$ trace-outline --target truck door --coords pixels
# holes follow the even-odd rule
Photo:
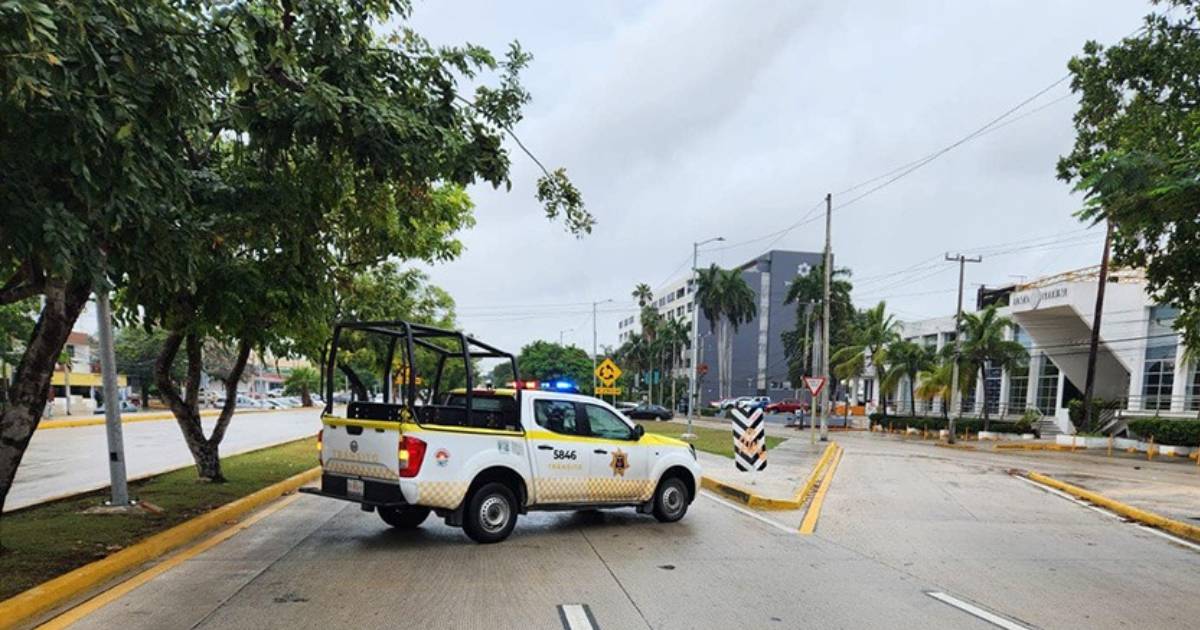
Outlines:
[[[540,504],[584,502],[588,500],[588,444],[583,444],[579,439],[583,424],[574,401],[539,398],[532,401],[532,409],[537,428],[527,433],[534,464],[534,480],[535,502]]]
[[[639,502],[651,493],[649,475],[649,465],[646,447],[640,446],[634,436],[633,427],[615,413],[599,405],[581,402],[586,423],[588,439],[589,473],[589,499],[594,502]]]

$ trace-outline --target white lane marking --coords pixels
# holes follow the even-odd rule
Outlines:
[[[565,630],[597,630],[596,626],[593,622],[592,616],[587,606],[582,604],[563,604],[558,606],[561,620]]]
[[[1032,630],[1029,626],[1020,624],[970,603],[941,592],[928,591],[927,595],[1001,628],[1008,630]]]
[[[1134,522],[1120,515],[1072,496],[1055,488],[1048,487],[1023,477],[1015,477],[1041,490],[1052,493],[1099,513],[1122,522],[1130,523]],[[1200,545],[1150,526],[1139,523],[1135,523],[1140,529],[1196,551],[1200,551]]]
[[[1124,517],[1077,498],[1069,494],[1055,488],[1049,487],[1027,478],[1019,476],[1015,478],[1031,485],[1036,488],[1055,495],[1113,519],[1125,522],[1128,522]]]
[[[743,508],[725,500],[717,497],[705,491],[700,494],[705,497],[740,513],[765,523],[790,534],[798,535],[798,532],[792,528],[787,526],[749,510]]]
[[[1179,544],[1189,548],[1195,551],[1200,551],[1200,546],[1192,542],[1171,534],[1146,525],[1139,524],[1139,528],[1149,533],[1159,536],[1177,544]]]

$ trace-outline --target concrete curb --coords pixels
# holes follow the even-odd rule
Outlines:
[[[795,510],[800,509],[808,495],[816,484],[821,472],[828,464],[832,455],[838,448],[836,443],[831,442],[815,465],[807,480],[790,499],[773,498],[756,494],[751,491],[736,485],[720,481],[704,475],[701,480],[702,487],[750,507],[764,510],[781,511]]]
[[[53,429],[74,428],[88,426],[104,425],[107,421],[102,415],[68,420],[48,420],[39,423],[37,429]],[[139,413],[135,415],[122,417],[122,424],[127,424],[139,422],[170,420],[175,418],[171,411],[161,412]],[[246,409],[234,412],[236,414],[249,414],[283,412],[306,409],[302,407],[284,409]],[[220,414],[220,410],[214,409],[200,410],[201,417],[214,417]]]
[[[1200,527],[1172,519],[1128,505],[1101,495],[1036,472],[1030,471],[1024,475],[1034,481],[1062,491],[1107,509],[1122,516],[1200,543]]]
[[[104,558],[86,565],[34,587],[0,603],[0,630],[15,627],[59,606],[136,567],[174,550],[208,532],[228,524],[253,510],[319,478],[320,467],[310,469],[175,526]]]

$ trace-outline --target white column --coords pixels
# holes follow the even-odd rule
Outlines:
[[[1031,356],[1029,366],[1029,376],[1026,387],[1026,408],[1037,408],[1037,398],[1038,384],[1040,380],[1040,374],[1045,356],[1034,348],[1030,349]]]
[[[1181,339],[1177,341],[1174,373],[1170,411],[1183,413],[1186,409],[1186,399],[1191,373],[1189,367],[1185,361],[1185,348]]]

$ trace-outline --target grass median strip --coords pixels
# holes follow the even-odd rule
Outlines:
[[[697,426],[693,426],[693,432],[698,437],[694,440],[690,440],[697,450],[727,457],[732,459],[734,455],[732,429],[726,430]],[[668,422],[644,421],[636,422],[645,428],[646,432],[682,439],[681,437],[687,430],[686,425]],[[767,435],[766,440],[766,447],[769,451],[786,439]]]
[[[50,579],[110,555],[150,536],[316,466],[313,437],[279,445],[227,458],[221,464],[228,482],[222,484],[198,483],[192,466],[130,483],[131,495],[160,509],[162,513],[106,514],[84,514],[83,510],[100,505],[107,496],[107,489],[6,513],[0,520],[0,543],[5,549],[0,555],[0,601]]]

